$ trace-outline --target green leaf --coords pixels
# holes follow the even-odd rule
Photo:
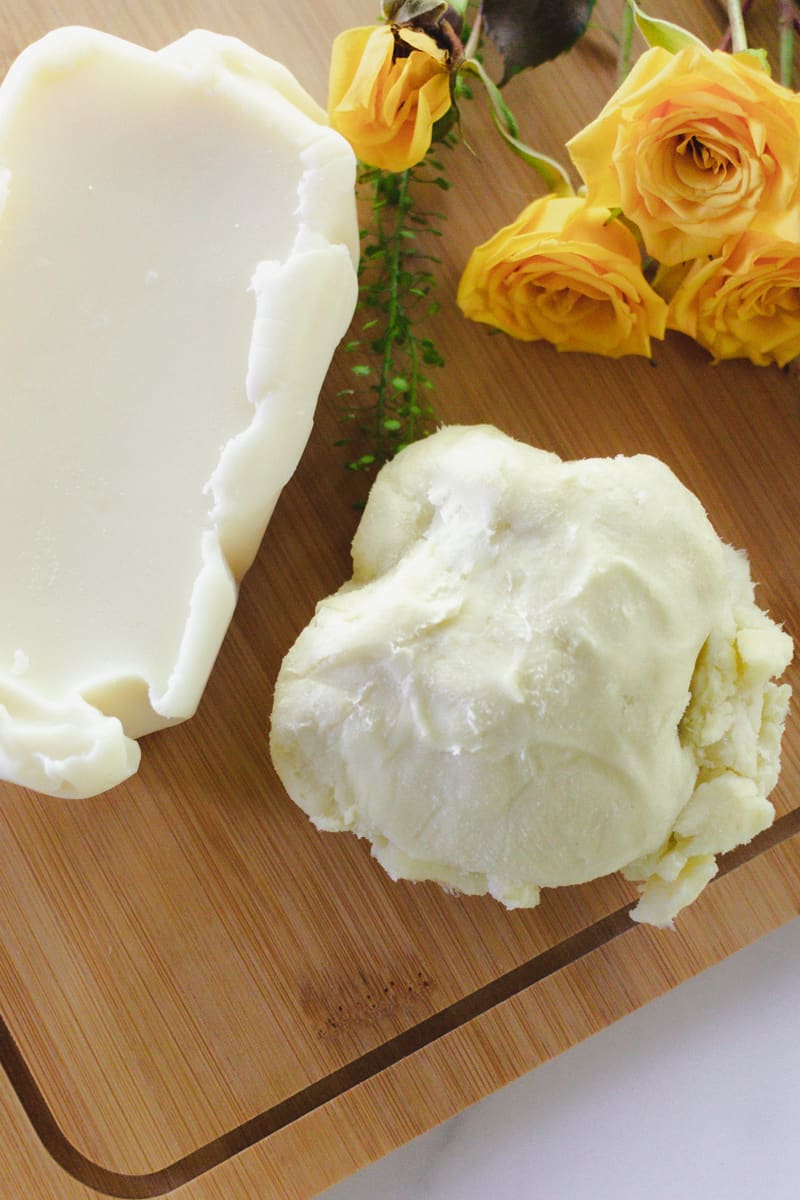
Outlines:
[[[661,19],[653,18],[644,13],[635,0],[626,0],[632,10],[637,26],[650,47],[660,47],[674,53],[688,46],[698,46],[706,49],[705,44],[693,34],[674,23]]]
[[[482,14],[484,28],[503,58],[504,72],[500,84],[501,88],[513,75],[524,69],[534,67],[559,55],[570,48],[585,32],[596,0],[482,0]]]
[[[532,149],[519,139],[517,125],[513,115],[503,99],[498,86],[491,79],[478,59],[467,59],[460,69],[475,74],[481,81],[486,89],[491,105],[491,113],[496,127],[503,138],[514,152],[538,172],[552,193],[561,196],[573,196],[574,190],[565,169],[555,160]]]

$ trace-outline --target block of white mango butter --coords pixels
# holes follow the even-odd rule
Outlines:
[[[2,405],[0,554],[5,576],[0,595],[0,777],[43,793],[82,798],[106,790],[132,774],[140,764],[137,737],[193,715],[232,616],[240,577],[251,563],[282,487],[291,476],[307,441],[322,380],[355,305],[357,241],[353,154],[287,70],[236,40],[196,30],[156,53],[92,30],[65,27],[30,46],[13,64],[0,90],[0,399]]]

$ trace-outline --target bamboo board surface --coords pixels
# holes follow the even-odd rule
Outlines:
[[[453,898],[431,885],[392,884],[354,838],[319,835],[288,801],[270,767],[266,734],[274,680],[282,657],[320,599],[349,575],[348,550],[364,480],[341,469],[334,396],[350,377],[347,356],[339,351],[322,393],[313,438],[267,532],[197,717],[145,740],[141,773],[106,796],[67,804],[0,786],[0,1200],[169,1195],[177,1200],[303,1199],[796,915],[800,909],[800,734],[796,700],[788,723],[775,827],[724,861],[721,875],[670,932],[637,927],[626,917],[635,889],[617,877],[545,895],[538,910],[509,913],[487,898]],[[564,457],[642,452],[657,454],[700,496],[721,536],[749,551],[760,602],[800,638],[800,386],[796,376],[737,363],[712,367],[702,350],[676,335],[656,348],[655,363],[558,355],[546,346],[516,344],[463,322],[452,300],[469,248],[514,216],[538,186],[491,134],[483,105],[470,105],[468,133],[481,159],[461,150],[451,157],[440,269],[442,307],[432,327],[448,365],[438,374],[438,408],[445,421],[486,421]],[[189,0],[128,5],[116,0],[0,0],[0,53],[3,69],[27,43],[58,24],[90,24],[156,47],[197,26],[237,35],[287,64],[322,103],[330,42],[338,29],[375,19],[370,0],[295,1]],[[530,142],[561,158],[563,141],[594,115],[613,87],[614,63],[609,40],[595,33],[567,58],[511,83],[507,92]],[[711,43],[720,38],[723,4],[682,1],[649,9],[685,22]],[[602,19],[616,20],[617,4],[598,5]],[[800,693],[797,662],[787,676]]]

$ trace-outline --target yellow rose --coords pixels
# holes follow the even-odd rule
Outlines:
[[[450,78],[447,53],[428,34],[410,29],[382,25],[354,28],[343,32],[334,40],[330,71],[328,109],[330,125],[347,139],[362,162],[392,172],[400,172],[420,162],[430,148],[433,124],[448,111],[451,105]]]
[[[548,340],[560,351],[582,351],[614,357],[630,354],[650,355],[650,337],[664,337],[667,306],[646,281],[641,270],[639,250],[634,236],[618,220],[610,220],[608,210],[588,207],[583,199],[546,196],[531,203],[517,220],[474,251],[462,276],[457,302],[467,317],[495,326],[521,340]]]
[[[726,245],[719,257],[694,263],[678,286],[672,298],[668,315],[668,327],[688,334],[708,350],[717,360],[744,356],[759,366],[774,362],[782,366],[800,354],[800,244],[772,239],[768,234],[747,231]]]
[[[639,226],[648,252],[662,262],[670,264],[717,252],[728,237],[764,220],[784,239],[800,238],[800,97],[769,79],[751,54],[733,55],[690,45],[673,54],[656,47],[646,52],[598,117],[567,144],[574,163],[586,182],[589,201],[597,205],[622,208],[628,218]]]

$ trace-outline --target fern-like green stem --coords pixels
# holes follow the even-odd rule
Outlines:
[[[407,169],[396,176],[397,192],[392,202],[396,205],[396,221],[387,249],[388,301],[386,316],[386,329],[379,377],[376,389],[375,438],[378,462],[382,462],[386,456],[385,443],[386,398],[387,390],[391,385],[390,377],[392,368],[394,343],[397,332],[399,308],[399,281],[402,254],[403,234],[408,203],[408,194],[411,171]]]
[[[419,364],[417,340],[415,337],[410,337],[408,350],[411,369],[410,374],[408,398],[407,438],[408,444],[416,440],[417,432],[417,416],[419,412],[418,396],[419,378]]]

